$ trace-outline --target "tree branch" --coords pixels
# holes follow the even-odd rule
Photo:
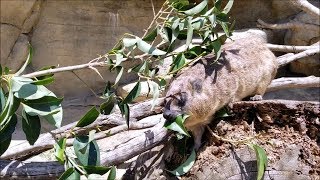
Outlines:
[[[286,45],[281,45],[271,44],[267,44],[267,47],[272,51],[289,52],[293,52],[295,53],[304,51],[315,48],[319,48],[320,47],[312,46],[302,46]]]
[[[318,25],[302,23],[300,22],[291,22],[280,24],[270,24],[265,22],[260,19],[257,20],[260,25],[257,25],[258,27],[271,29],[275,29],[279,30],[284,29],[308,29],[317,31],[319,30],[319,26]]]
[[[281,89],[298,88],[316,87],[320,87],[320,77],[310,76],[309,77],[297,78],[280,78],[273,80],[267,89],[267,92],[281,90]]]
[[[306,0],[290,0],[291,3],[295,6],[309,14],[313,16],[318,17],[320,16],[320,12],[319,8],[318,8],[310,3]]]
[[[312,56],[316,54],[319,54],[320,52],[320,48],[311,48],[309,49],[304,51],[293,55],[292,56],[277,58],[278,63],[280,67],[285,65],[298,59],[300,59],[306,57]]]

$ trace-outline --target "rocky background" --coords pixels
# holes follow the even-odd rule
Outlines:
[[[148,26],[153,17],[152,5],[150,0],[78,0],[1,0],[1,65],[6,66],[15,71],[24,63],[28,54],[28,42],[34,49],[34,56],[28,72],[39,70],[45,66],[65,66],[86,63],[111,49],[119,38],[126,32],[142,36],[144,28]],[[66,72],[55,75],[56,81],[49,88],[59,96],[64,96],[64,124],[78,120],[90,106],[100,104],[87,86],[79,80],[76,75],[87,83],[89,87],[98,93],[102,91],[107,80],[114,80],[115,76],[106,69],[100,68],[99,70],[105,79],[103,80],[93,70],[78,70],[73,73]],[[292,6],[285,0],[240,0],[235,2],[230,15],[236,19],[236,29],[256,28],[258,18],[270,23],[278,23],[297,20],[320,26],[319,19],[312,19],[304,13]],[[310,45],[318,41],[320,36],[319,28],[307,30],[309,31],[281,30],[268,34],[269,43],[299,45]],[[293,72],[308,75],[319,75],[319,55],[307,61],[298,61],[288,67]],[[306,100],[313,100],[320,94],[319,89],[311,89],[307,90],[289,91],[266,95],[270,98],[284,98],[300,97]],[[128,84],[137,78],[131,75],[127,75],[122,79],[121,84]],[[165,0],[152,0],[157,11]],[[282,70],[287,74],[287,69]]]

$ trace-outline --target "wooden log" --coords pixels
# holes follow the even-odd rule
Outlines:
[[[101,163],[104,165],[119,164],[143,152],[144,152],[161,143],[167,141],[169,134],[163,126],[164,120],[161,114],[152,116],[140,120],[141,124],[152,121],[159,122],[153,127],[144,129],[136,130],[123,131],[112,136],[97,141],[100,148],[101,156]],[[275,109],[284,116],[288,112],[292,111],[299,112],[303,117],[304,113],[320,115],[320,102],[307,102],[284,100],[265,100],[261,101],[245,101],[233,103],[233,107],[232,111],[242,114],[246,113],[246,111],[250,111],[254,108],[259,111],[263,111],[273,109],[273,114]],[[56,177],[63,172],[63,166],[57,163],[49,162],[40,163],[30,162],[27,163],[19,161],[15,161],[9,162],[5,160],[0,160],[0,178],[6,178],[14,176],[23,179],[30,177],[38,177],[36,176],[44,177],[46,173],[48,177],[52,176]],[[297,116],[297,113],[292,113],[287,115]],[[43,167],[41,171],[36,169]],[[47,169],[44,167],[51,167]],[[15,164],[13,167],[12,163]]]

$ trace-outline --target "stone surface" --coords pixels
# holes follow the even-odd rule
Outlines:
[[[320,39],[320,18],[311,16],[305,12],[301,12],[295,17],[293,21],[298,22],[315,25],[314,28],[294,29],[289,29],[285,35],[285,44],[294,45],[311,45],[319,41]],[[290,69],[292,72],[301,73],[307,75],[311,75],[320,76],[320,63],[319,58],[320,58],[319,54],[316,54],[316,55],[309,57],[304,58],[291,63],[290,64]]]
[[[32,66],[35,70],[47,65],[65,66],[80,64],[88,62],[101,54],[105,53],[112,48],[118,39],[126,32],[139,35],[143,33],[143,28],[146,28],[152,17],[152,9],[149,1],[137,1],[127,0],[116,3],[113,1],[90,1],[81,0],[77,1],[45,1],[42,5],[41,16],[38,23],[34,28],[32,39],[32,44],[35,50]],[[66,72],[64,73],[56,74],[56,82],[50,88],[59,95],[68,98],[73,98],[91,93],[89,88],[80,81],[73,73]],[[75,72],[89,87],[96,91],[103,90],[106,80],[114,81],[116,76],[105,68],[98,68],[104,79],[103,81],[93,70],[80,70]],[[130,75],[125,75],[120,83],[129,82],[137,77]],[[131,61],[125,65],[134,65]],[[154,3],[157,8],[159,3]]]
[[[30,33],[32,29],[38,21],[40,17],[40,13],[42,1],[38,0],[34,5],[31,13],[30,16],[27,17],[24,22],[22,28],[22,33]]]
[[[29,50],[28,46],[29,46],[28,36],[24,35],[25,34],[20,34],[13,47],[8,58],[7,59],[3,64],[13,70],[13,72],[15,72],[23,65],[26,60],[28,56]]]
[[[7,58],[8,57],[11,50],[19,36],[21,30],[16,27],[8,24],[1,24],[1,32],[0,36],[1,46],[1,64],[5,63]]]
[[[37,0],[1,0],[1,23],[4,24],[9,24],[21,29],[23,24],[25,20],[30,14],[34,5]]]

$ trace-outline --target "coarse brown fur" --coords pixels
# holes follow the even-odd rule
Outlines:
[[[261,95],[265,93],[267,87],[276,74],[277,68],[277,63],[276,58],[272,52],[267,48],[263,40],[258,37],[247,37],[249,38],[239,39],[223,45],[221,57],[217,63],[212,62],[216,59],[212,55],[208,55],[195,63],[189,68],[177,76],[171,83],[167,91],[166,96],[164,110],[164,116],[167,120],[171,120],[180,114],[187,114],[191,116],[185,122],[186,128],[191,131],[195,139],[195,147],[199,148],[201,144],[201,137],[203,133],[205,125],[209,124],[212,119],[215,112],[229,103],[235,101],[239,101],[248,96]]]

